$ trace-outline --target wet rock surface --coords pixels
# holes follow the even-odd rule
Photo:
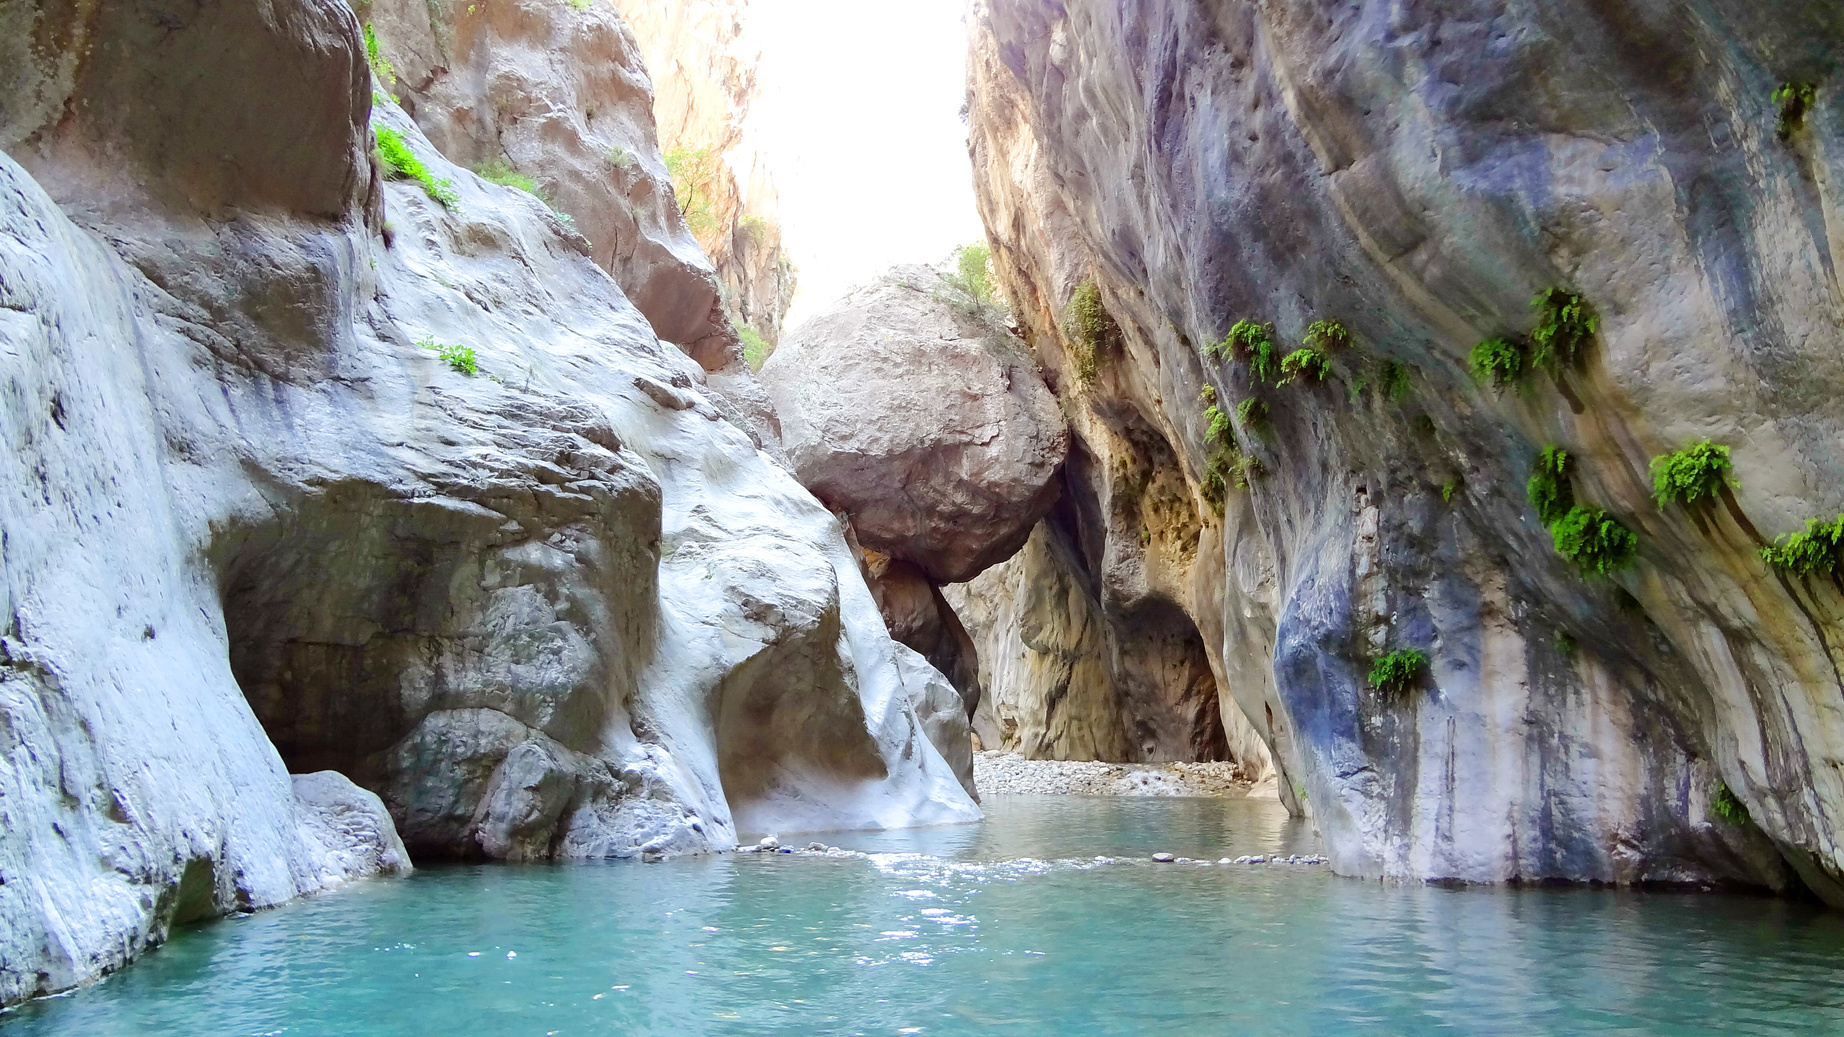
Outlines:
[[[1477,881],[1729,882],[1785,889],[1801,880],[1838,903],[1840,783],[1824,760],[1843,741],[1832,629],[1844,610],[1835,580],[1778,576],[1756,554],[1765,539],[1837,513],[1839,341],[1843,324],[1832,261],[1842,118],[1831,86],[1794,133],[1779,133],[1774,89],[1783,82],[1835,83],[1844,16],[1833,4],[1565,4],[1508,11],[1488,4],[1220,6],[1187,0],[1055,5],[993,0],[975,8],[969,89],[976,184],[1000,276],[1093,463],[1073,486],[1110,582],[1161,581],[1159,527],[1118,506],[1147,471],[1181,476],[1201,528],[1173,598],[1195,622],[1235,704],[1275,757],[1284,801],[1317,821],[1336,869],[1349,874]],[[1572,453],[1571,491],[1637,533],[1637,563],[1592,579],[1559,555],[1524,492],[1535,458],[1549,444]],[[1537,324],[1532,296],[1551,287],[1581,293],[1601,319],[1580,358],[1500,392],[1471,376],[1469,351],[1494,336],[1523,342]],[[1653,503],[1650,458],[1707,436],[1733,448],[1738,485],[1701,510]],[[1278,354],[1317,347],[1328,377],[1279,383],[1236,347],[1212,351],[1242,319],[1267,325]],[[1069,302],[1090,283],[1119,332],[1098,351],[1068,334]],[[1366,675],[1380,655],[1413,646],[1432,666],[1404,695],[1372,688]],[[1731,789],[1752,820],[1733,825],[1714,812],[1720,789]],[[1315,340],[1309,328],[1336,319],[1349,337]],[[1228,434],[1211,432],[1212,397]]]

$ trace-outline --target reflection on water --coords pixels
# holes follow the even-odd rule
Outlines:
[[[139,964],[92,988],[0,1016],[0,1033],[25,1035],[278,1034],[398,1035],[871,1034],[1662,1034],[1844,1033],[1844,924],[1817,908],[1766,900],[1574,890],[1454,890],[1338,880],[1322,868],[1152,865],[1143,859],[1156,850],[1197,857],[1316,852],[1315,839],[1270,802],[991,796],[982,825],[825,837],[869,857],[730,856],[654,864],[426,868],[407,881],[373,882],[247,918],[191,929]]]

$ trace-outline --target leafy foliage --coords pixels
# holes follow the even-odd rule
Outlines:
[[[1458,476],[1447,479],[1443,484],[1440,489],[1441,496],[1444,503],[1451,503],[1453,497],[1461,484],[1461,480]]]
[[[1525,372],[1527,360],[1524,348],[1504,338],[1500,337],[1483,341],[1471,351],[1470,360],[1474,374],[1480,381],[1489,381],[1498,388],[1517,382]]]
[[[1391,402],[1398,402],[1405,397],[1410,387],[1410,372],[1407,366],[1397,361],[1391,360],[1383,364],[1379,373],[1379,387],[1384,396]]]
[[[694,235],[708,235],[716,230],[715,196],[723,170],[721,157],[708,148],[691,148],[676,146],[665,151],[664,158],[678,207]]]
[[[371,22],[366,22],[363,26],[362,31],[368,65],[375,76],[388,86],[395,86],[398,78],[393,64],[381,54],[380,46]]]
[[[1539,519],[1546,525],[1552,524],[1566,515],[1574,504],[1572,489],[1566,473],[1571,459],[1565,449],[1552,445],[1544,449],[1537,459],[1527,483],[1527,495],[1537,511]]]
[[[1259,399],[1252,397],[1248,397],[1240,401],[1236,407],[1237,420],[1247,429],[1266,421],[1267,405]]]
[[[1284,376],[1278,384],[1285,385],[1302,378],[1310,378],[1315,381],[1323,381],[1329,369],[1328,361],[1324,354],[1312,348],[1302,348],[1289,353],[1281,362],[1281,370]]]
[[[1207,424],[1205,439],[1206,444],[1230,447],[1235,447],[1235,438],[1228,414],[1220,410],[1215,404],[1206,406],[1204,414]]]
[[[1772,95],[1772,100],[1779,108],[1776,132],[1780,139],[1787,140],[1804,126],[1806,115],[1816,101],[1816,86],[1810,83],[1786,82],[1779,86]]]
[[[1373,663],[1368,679],[1371,686],[1377,690],[1392,694],[1402,692],[1413,686],[1427,670],[1428,660],[1425,653],[1415,647],[1392,651],[1376,659]]]
[[[1550,526],[1555,549],[1566,558],[1576,563],[1584,573],[1606,576],[1630,564],[1637,553],[1637,535],[1601,509],[1577,504]]]
[[[1072,294],[1066,309],[1066,327],[1076,347],[1074,356],[1076,375],[1084,385],[1091,383],[1096,373],[1101,355],[1118,333],[1118,326],[1105,307],[1098,286],[1091,280],[1080,285]]]
[[[393,175],[414,180],[420,184],[429,196],[449,210],[459,210],[458,198],[453,189],[452,181],[445,179],[437,180],[410,148],[400,132],[386,127],[378,127],[375,132],[379,157]]]
[[[610,164],[625,171],[632,171],[639,165],[633,154],[623,146],[618,144],[611,147],[604,159]]]
[[[773,352],[773,348],[756,329],[748,325],[732,322],[742,344],[744,359],[752,371],[759,372],[766,361]]]
[[[961,247],[955,250],[954,257],[956,272],[945,276],[950,283],[978,301],[991,302],[994,298],[991,268],[991,250],[988,244],[981,242]]]
[[[1539,310],[1539,321],[1531,336],[1533,348],[1531,360],[1535,365],[1555,375],[1561,367],[1573,364],[1582,348],[1598,329],[1599,317],[1582,297],[1555,286],[1541,291],[1533,298],[1531,306]]]
[[[439,359],[447,363],[454,370],[469,376],[475,375],[478,370],[477,360],[475,350],[471,347],[442,343],[430,335],[417,344],[422,348],[435,351]]]
[[[1704,497],[1714,498],[1727,483],[1732,467],[1729,448],[1706,439],[1679,450],[1655,457],[1650,464],[1655,486],[1654,496],[1661,509],[1676,500],[1692,505]]]
[[[568,0],[569,4],[574,8],[580,12],[588,12],[592,7],[593,0]]]
[[[1218,401],[1218,394],[1213,384],[1205,383],[1201,388],[1199,394],[1199,402],[1203,404],[1207,407],[1213,407],[1217,405]]]
[[[1348,330],[1337,320],[1321,318],[1311,323],[1306,330],[1304,337],[1305,344],[1324,350],[1330,350],[1349,345],[1351,336]]]
[[[776,228],[774,221],[757,214],[744,214],[738,218],[736,227],[755,244],[760,245],[767,241],[772,230]],[[988,289],[988,298],[990,298],[990,289]]]
[[[1761,549],[1760,554],[1770,565],[1782,571],[1801,576],[1833,572],[1844,565],[1844,512],[1828,523],[1809,519],[1804,532],[1781,537],[1774,544]]]
[[[491,183],[516,189],[535,195],[539,193],[536,183],[530,177],[520,173],[514,169],[508,160],[501,158],[484,163],[476,169],[476,173],[483,179]]]
[[[1235,356],[1247,360],[1253,379],[1272,383],[1278,375],[1280,368],[1280,353],[1272,338],[1272,325],[1241,319],[1233,326],[1223,339],[1206,350],[1207,354],[1222,363]]]
[[[1726,784],[1719,780],[1712,790],[1709,804],[1710,812],[1729,825],[1739,827],[1748,824],[1751,819],[1746,807]]]

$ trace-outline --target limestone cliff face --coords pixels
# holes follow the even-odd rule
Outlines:
[[[793,264],[782,251],[778,196],[772,176],[750,131],[749,111],[758,94],[761,53],[748,34],[748,0],[622,0],[618,5],[641,48],[656,89],[654,107],[662,149],[681,165],[680,194],[691,201],[686,216],[724,286],[723,308],[737,325],[752,328],[771,347],[779,343],[784,316],[792,302],[796,279]]]
[[[1095,518],[1103,598],[1135,571],[1166,584],[1196,623],[1236,705],[1273,751],[1288,803],[1315,818],[1341,872],[1471,880],[1732,881],[1782,888],[1801,879],[1842,903],[1844,779],[1830,762],[1844,750],[1838,648],[1844,600],[1835,578],[1777,574],[1756,553],[1764,540],[1842,509],[1844,301],[1837,282],[1844,108],[1837,100],[1844,12],[1834,4],[1713,2],[1353,4],[983,0],[973,14],[970,99],[976,183],[1001,277],[1072,417],[1086,466],[1072,466],[1072,486]],[[1637,561],[1607,578],[1586,576],[1558,553],[1525,492],[1539,450],[1566,448],[1574,499],[1605,510],[1637,535]],[[1467,370],[1470,349],[1498,336],[1517,344],[1534,329],[1533,295],[1550,287],[1581,294],[1600,318],[1580,357],[1497,392]],[[1113,505],[1149,472],[1181,474],[1203,528],[1189,564],[1153,576],[1158,528]],[[1705,437],[1733,448],[1735,485],[1710,504],[1660,506],[1652,501],[1651,458]],[[1267,324],[1282,354],[1312,344],[1329,361],[1326,379],[1262,377],[1242,350],[1206,353],[1241,319]],[[1366,681],[1373,659],[1398,647],[1425,650],[1432,667],[1407,693],[1384,694]],[[1091,282],[1118,333],[1083,335],[1068,305]],[[1774,91],[1784,82],[1817,84],[1814,104],[1782,135]],[[1753,820],[1733,826],[1714,816],[1722,782]],[[1210,434],[1204,386],[1214,390],[1229,433]],[[1318,319],[1338,320],[1349,340],[1307,339]]]
[[[447,159],[403,109],[374,100],[358,23],[343,1],[282,0],[170,10],[140,4],[0,7],[0,146],[0,675],[0,1002],[71,986],[132,958],[177,922],[263,906],[358,875],[407,867],[404,850],[436,857],[630,856],[726,849],[741,831],[855,827],[973,819],[979,814],[928,737],[954,694],[920,656],[890,640],[836,518],[755,446],[700,365],[660,338],[578,233],[532,194],[488,183]],[[394,134],[430,180],[388,179],[375,149]],[[639,125],[643,90],[605,118]]]

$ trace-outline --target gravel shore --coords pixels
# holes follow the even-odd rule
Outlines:
[[[983,750],[974,754],[974,782],[981,795],[1025,794],[1123,796],[1241,797],[1250,795],[1251,783],[1237,776],[1236,765],[1229,763],[1122,764],[1076,761],[1029,760],[1018,754]]]

